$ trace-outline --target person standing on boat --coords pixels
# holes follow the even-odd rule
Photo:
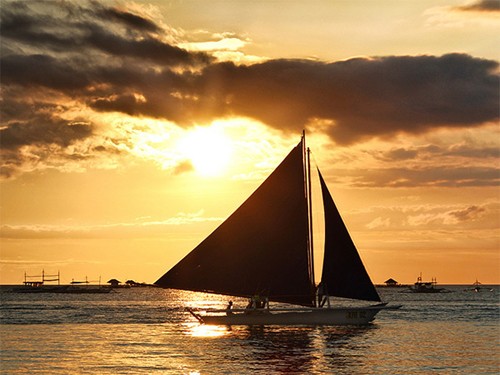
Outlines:
[[[226,315],[231,315],[234,313],[230,310],[232,310],[233,302],[231,301],[230,300],[226,308]]]
[[[258,306],[259,297],[258,295],[254,295],[254,296],[250,298],[247,306],[246,309],[256,309]]]
[[[269,301],[268,297],[264,297],[262,308],[267,308],[268,311],[269,309]]]
[[[328,299],[328,294],[326,288],[326,286],[321,282],[320,282],[317,288],[318,307],[323,307],[327,301]]]
[[[248,305],[246,307],[246,312],[249,313],[258,309],[263,309],[268,302],[266,302],[268,298],[263,299],[258,295],[254,295],[254,296],[250,298]]]
[[[256,308],[255,302],[255,298],[253,297],[252,296],[249,300],[244,312],[245,314],[249,314],[253,312]]]

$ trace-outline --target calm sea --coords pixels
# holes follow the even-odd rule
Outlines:
[[[479,292],[465,291],[463,286],[447,286],[451,293],[441,294],[416,294],[402,293],[402,289],[379,288],[384,300],[405,305],[401,310],[380,312],[373,324],[365,327],[212,327],[200,325],[182,308],[186,306],[225,307],[227,297],[152,288],[119,289],[109,294],[27,294],[9,293],[7,287],[0,288],[0,373],[6,374],[310,374],[500,374],[500,288],[496,286]],[[235,301],[243,305],[246,301]]]

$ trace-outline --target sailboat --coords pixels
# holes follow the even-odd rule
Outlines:
[[[248,308],[232,308],[231,302],[226,309],[210,309],[203,311],[188,310],[200,323],[222,325],[361,325],[370,323],[381,309],[397,309],[382,302],[366,270],[322,176],[318,169],[324,208],[325,234],[323,266],[320,283],[316,286],[314,274],[310,150],[305,146],[305,132],[298,145],[294,147],[281,163],[245,202],[205,239],[173,267],[154,283],[160,287],[212,293],[224,295],[251,298]],[[331,306],[329,296],[376,302],[362,306]],[[280,307],[271,308],[269,302],[279,303]]]

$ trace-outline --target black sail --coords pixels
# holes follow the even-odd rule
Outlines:
[[[249,198],[224,222],[191,252],[158,280],[156,284],[162,287],[214,293],[237,296],[251,296],[257,294],[268,296],[270,300],[307,306],[313,306],[314,298],[311,294],[311,284],[308,268],[307,241],[308,231],[307,206],[304,181],[303,145],[301,141],[275,170]]]
[[[361,259],[329,191],[321,174],[318,169],[321,186],[325,216],[325,249],[321,283],[325,287],[327,292],[330,296],[334,296],[355,299],[375,301],[380,301],[380,297],[377,292],[363,264]]]

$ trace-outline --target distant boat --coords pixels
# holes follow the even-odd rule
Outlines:
[[[96,293],[108,293],[112,290],[108,287],[99,285],[89,285],[89,281],[72,281],[70,285],[60,285],[60,273],[52,275],[46,275],[43,269],[41,275],[31,276],[24,273],[24,281],[22,286],[13,287],[10,292],[21,293],[69,293],[73,294]],[[47,282],[57,282],[57,284],[44,284]],[[34,278],[38,278],[38,280],[33,280]],[[77,285],[79,284],[87,284],[85,285]]]
[[[415,293],[435,293],[450,292],[444,288],[438,288],[436,287],[437,283],[436,278],[432,278],[431,281],[422,281],[422,274],[420,274],[413,286],[409,288],[409,291]]]
[[[89,281],[86,276],[84,281],[78,281],[72,280],[70,285],[60,293],[69,293],[78,294],[95,293],[93,294],[102,293],[107,293],[111,292],[111,287],[101,285],[101,279],[99,276],[99,280]],[[99,283],[97,285],[91,283],[95,283]]]
[[[40,275],[28,275],[25,271],[24,276],[24,281],[22,286],[16,286],[11,289],[12,292],[21,293],[39,293],[52,292],[64,289],[67,286],[60,285],[60,273],[55,274],[47,275],[43,269]],[[45,282],[57,282],[57,284],[52,284],[46,285]]]
[[[481,286],[480,288],[481,283],[479,282],[477,278],[476,279],[476,280],[473,284],[473,291],[478,292],[481,290]]]
[[[478,292],[486,290],[491,291],[493,291],[493,289],[489,288],[484,288],[480,282],[476,279],[476,281],[471,285],[474,286],[470,289],[466,289],[463,291],[468,291]]]
[[[57,292],[60,293],[83,294],[101,294],[110,293],[112,289],[108,286],[94,285],[89,285],[81,286],[69,285],[64,289]]]
[[[379,311],[385,309],[396,309],[402,306],[387,306],[381,299],[367,273],[361,259],[321,174],[318,170],[322,193],[325,219],[325,244],[321,282],[316,286],[314,276],[311,190],[310,152],[305,145],[305,134],[300,142],[274,171],[246,201],[225,221],[201,243],[155,283],[160,287],[212,293],[250,298],[248,308],[233,308],[231,301],[226,309],[211,309],[203,311],[188,310],[200,323],[224,325],[330,325],[352,324],[357,325],[370,323]],[[330,296],[378,302],[362,306],[330,307]],[[297,307],[270,308],[269,301],[301,306]]]

